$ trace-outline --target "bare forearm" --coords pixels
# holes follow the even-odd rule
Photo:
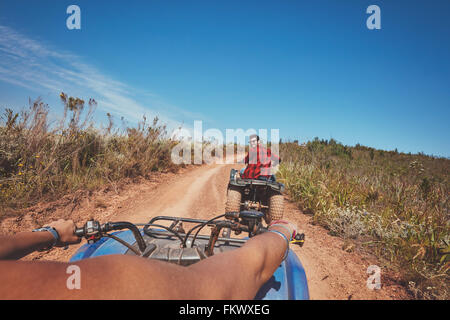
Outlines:
[[[125,255],[107,256],[83,260],[74,264],[79,267],[81,284],[80,290],[71,290],[67,288],[67,268],[70,264],[47,262],[34,263],[28,262],[0,262],[0,297],[7,299],[193,299],[253,299],[259,289],[270,277],[279,265],[286,249],[286,243],[280,236],[269,232],[250,239],[242,248],[216,255],[188,267],[184,267],[172,264]],[[17,248],[3,249],[4,253],[30,250],[30,246],[26,246],[27,241],[22,241],[22,250]],[[46,287],[45,294],[42,293],[42,287]]]
[[[96,258],[88,259],[73,263],[16,261],[0,261],[0,299],[43,299],[47,300],[60,299],[125,299],[184,299],[192,292],[192,288],[183,285],[190,283],[189,273],[187,268],[172,264],[125,255],[109,255]],[[79,285],[76,289],[67,285],[71,283],[71,275],[73,279],[78,276]],[[78,274],[68,272],[68,266],[77,266]]]
[[[19,259],[29,254],[34,251],[47,247],[52,244],[54,239],[52,235],[48,232],[23,232],[17,234],[13,236],[0,236],[0,260],[14,260]]]
[[[189,267],[193,270],[195,274],[201,274],[211,280],[208,286],[204,286],[202,293],[210,299],[253,299],[259,289],[272,275],[279,265],[286,250],[286,242],[280,237],[272,233],[265,233],[249,240],[242,248],[216,255],[200,262]]]

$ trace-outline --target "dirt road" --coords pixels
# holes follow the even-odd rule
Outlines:
[[[163,183],[151,192],[139,203],[135,203],[131,207],[123,209],[115,218],[130,221],[134,223],[144,223],[149,221],[149,217],[160,215],[164,215],[197,218],[209,218],[224,213],[226,197],[227,179],[229,175],[230,166],[225,166],[216,165],[200,167],[179,176],[175,181],[168,183]]]
[[[2,230],[12,225],[21,225],[23,228],[33,226],[51,218],[60,217],[73,219],[79,225],[91,216],[103,222],[124,220],[136,223],[144,223],[149,221],[151,217],[158,215],[168,215],[199,218],[209,218],[224,213],[226,197],[226,191],[230,168],[236,167],[236,165],[209,165],[186,169],[182,173],[161,175],[154,181],[143,181],[126,187],[118,194],[110,190],[84,198],[73,200],[74,206],[68,205],[57,208],[50,212],[37,210],[19,219],[7,219],[1,223]],[[301,248],[293,246],[306,271],[311,299],[408,299],[409,297],[405,289],[398,284],[390,271],[382,269],[381,274],[382,289],[378,290],[367,289],[367,267],[378,263],[373,257],[357,252],[348,252],[343,250],[344,241],[329,235],[323,227],[311,225],[309,216],[303,214],[290,202],[286,200],[285,218],[297,224],[299,229],[304,231],[306,236],[305,245]],[[47,254],[37,253],[28,258],[65,261],[76,251],[77,245],[68,250],[56,249]]]

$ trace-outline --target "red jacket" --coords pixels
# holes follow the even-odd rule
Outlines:
[[[257,148],[250,148],[248,153],[245,158],[245,163],[247,166],[241,178],[248,179],[256,179],[261,176],[267,177],[271,176],[271,169],[272,161],[278,160],[278,164],[280,160],[279,155],[272,154],[270,148],[266,148],[262,146],[258,145]]]

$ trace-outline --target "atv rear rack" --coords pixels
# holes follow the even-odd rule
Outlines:
[[[282,192],[285,190],[285,186],[281,183],[262,180],[254,179],[245,179],[237,178],[229,181],[229,185],[240,187],[251,186],[265,186],[270,188],[275,191]]]

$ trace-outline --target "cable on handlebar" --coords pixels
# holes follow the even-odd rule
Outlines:
[[[133,234],[135,238],[139,248],[141,252],[144,252],[146,248],[146,245],[144,240],[138,228],[133,224],[129,222],[115,222],[111,223],[107,223],[110,225],[108,227],[112,230],[114,230],[129,229]]]
[[[202,227],[207,224],[211,222],[216,219],[220,218],[221,217],[226,215],[220,215],[215,217],[210,220],[204,222],[200,224],[198,224],[192,228],[186,233],[185,238],[183,241],[183,246],[185,249],[187,240],[192,232],[197,228]]]
[[[189,231],[185,238],[185,243],[187,240],[189,235],[194,229],[198,227],[199,228],[194,236],[191,244],[191,248],[192,248],[196,239],[198,234],[199,234],[200,230],[209,223],[210,223],[215,220],[221,218],[225,216],[225,214],[223,214],[218,216],[217,216],[201,224],[196,226],[190,230]],[[185,248],[185,244],[184,242],[184,246]]]
[[[180,239],[181,243],[185,242],[184,241],[184,240],[179,234],[179,233],[169,228],[169,227],[157,224],[145,224],[144,233],[149,236],[151,235],[147,233],[150,232],[152,232],[147,228],[151,226],[158,227],[162,228],[172,233]]]
[[[115,240],[128,248],[133,251],[136,255],[140,256],[142,254],[137,249],[133,247],[125,241],[111,234],[105,233],[104,232],[103,236],[111,238]]]

